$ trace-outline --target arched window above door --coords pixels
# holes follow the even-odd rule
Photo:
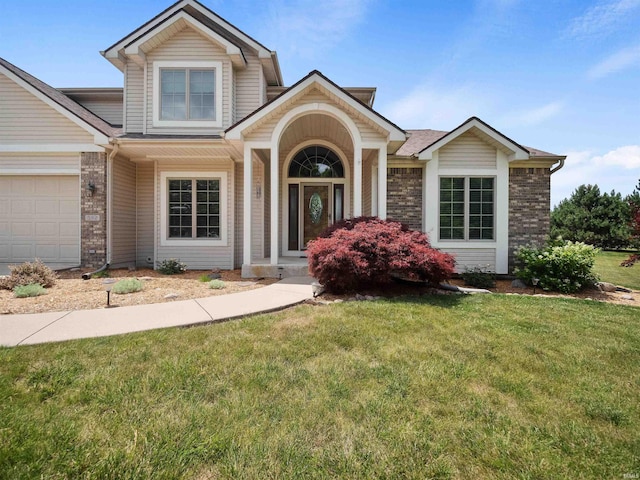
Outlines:
[[[334,152],[327,148],[322,146],[309,146],[299,151],[293,158],[289,167],[288,177],[293,178],[344,178],[344,167],[340,159]]]

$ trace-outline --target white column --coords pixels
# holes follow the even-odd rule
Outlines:
[[[243,264],[250,265],[252,261],[252,253],[251,249],[252,245],[252,186],[253,172],[252,149],[250,145],[245,144],[244,149],[244,168],[243,191]]]
[[[386,146],[381,146],[378,151],[378,217],[384,220],[387,216],[387,153]]]
[[[354,196],[353,205],[353,217],[357,217],[362,215],[362,172],[363,168],[362,163],[362,149],[359,142],[354,142],[354,181],[353,198]]]
[[[279,241],[279,204],[278,200],[280,192],[279,189],[279,149],[277,143],[273,142],[271,146],[270,173],[271,197],[270,201],[271,227],[270,227],[271,241],[270,250],[271,252],[270,265],[278,265]]]

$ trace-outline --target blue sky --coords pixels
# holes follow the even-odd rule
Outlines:
[[[342,86],[377,86],[375,109],[404,128],[452,129],[471,116],[478,116],[518,143],[568,156],[565,168],[552,176],[552,205],[571,194],[582,183],[598,184],[603,191],[631,192],[640,179],[640,0],[473,0],[463,1],[321,0],[201,0],[211,9],[277,53],[287,86],[316,68]],[[55,87],[122,86],[122,74],[98,54],[173,3],[168,0],[72,0],[58,3],[50,0],[25,0],[4,3],[0,20],[0,56]]]

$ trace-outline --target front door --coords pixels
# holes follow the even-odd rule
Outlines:
[[[328,227],[331,218],[331,211],[329,203],[330,184],[305,184],[303,187],[303,236],[304,242],[302,247],[306,249],[307,242],[316,238],[324,229]]]

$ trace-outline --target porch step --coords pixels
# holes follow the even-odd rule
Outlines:
[[[272,265],[268,264],[242,264],[242,278],[284,278],[305,276],[309,276],[308,267],[306,263]]]

